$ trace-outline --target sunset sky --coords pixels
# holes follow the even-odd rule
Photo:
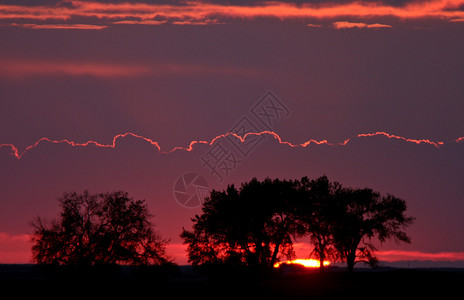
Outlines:
[[[183,198],[179,179],[197,180],[184,191],[187,196],[197,195],[198,187],[221,189],[232,183],[237,185],[254,177],[296,179],[326,175],[332,180],[353,187],[370,187],[384,194],[390,193],[407,201],[409,214],[417,218],[408,231],[412,238],[411,245],[386,243],[379,248],[379,256],[383,261],[414,260],[451,261],[457,265],[464,266],[464,195],[464,0],[324,1],[168,1],[86,1],[0,0],[0,263],[31,262],[29,221],[38,216],[53,218],[59,212],[58,199],[66,191],[103,192],[123,189],[137,199],[146,199],[160,235],[171,240],[168,251],[180,265],[188,261],[179,235],[183,227],[190,228],[192,216],[202,211],[194,198]],[[302,239],[295,245],[299,258],[306,258],[311,247]]]

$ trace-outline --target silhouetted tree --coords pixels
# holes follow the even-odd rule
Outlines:
[[[313,248],[313,252],[319,261],[321,271],[324,271],[324,260],[335,258],[334,239],[334,233],[336,226],[338,214],[337,212],[340,208],[338,200],[342,186],[337,182],[330,182],[327,176],[322,176],[314,180],[310,180],[304,176],[299,183],[299,191],[303,200],[298,208],[298,219],[304,227],[303,235],[309,235]]]
[[[352,271],[357,261],[363,261],[372,264],[376,264],[377,260],[373,252],[375,248],[371,242],[372,238],[376,238],[381,242],[391,239],[401,242],[405,242],[409,243],[410,239],[403,230],[413,222],[414,218],[405,215],[406,207],[406,201],[390,195],[383,197],[378,193],[369,188],[359,189],[351,189],[345,188],[342,192],[342,196],[338,198],[343,209],[337,211],[338,215],[333,237],[334,239],[334,245],[339,258],[347,262],[348,270]]]
[[[33,221],[33,244],[32,249],[34,262],[45,264],[72,265],[83,265],[87,266],[111,264],[161,264],[169,262],[164,252],[167,241],[161,239],[154,230],[150,220],[152,216],[143,200],[134,200],[128,197],[128,193],[120,191],[111,193],[90,194],[87,190],[83,194],[71,193],[65,193],[60,200],[61,211],[60,216],[47,223],[40,217]]]
[[[233,184],[224,191],[212,191],[203,204],[201,215],[197,215],[192,219],[194,228],[190,231],[184,229],[181,235],[187,247],[189,261],[194,265],[225,263],[236,265],[260,266],[271,266],[282,257],[293,258],[293,241],[295,237],[309,236],[314,247],[313,252],[320,261],[321,271],[324,267],[324,261],[328,259],[346,261],[351,272],[356,262],[361,261],[373,264],[377,261],[374,255],[375,248],[371,242],[375,238],[382,242],[391,239],[409,243],[409,238],[403,230],[413,222],[413,218],[405,215],[406,207],[405,201],[390,195],[383,197],[371,189],[357,189],[345,188],[337,182],[330,182],[325,175],[314,180],[303,177],[300,181],[270,180],[259,181],[255,178],[244,184],[238,190]]]
[[[250,182],[244,183],[238,191],[233,184],[224,191],[211,191],[210,195],[203,204],[201,215],[196,215],[193,219],[193,231],[183,230],[181,236],[188,247],[188,259],[194,265],[200,265],[210,263],[231,263],[237,265],[257,266],[257,265],[270,267],[279,259],[280,254],[289,259],[294,255],[292,244],[292,236],[296,233],[298,225],[295,221],[295,207],[294,203],[296,194],[295,185],[293,181],[265,179],[263,182],[253,178]]]

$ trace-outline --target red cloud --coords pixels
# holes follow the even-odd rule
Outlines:
[[[39,75],[65,75],[90,76],[106,78],[130,76],[147,74],[150,70],[144,66],[136,66],[117,64],[99,63],[67,62],[45,61],[19,61],[5,60],[0,62],[0,76],[17,78],[21,77]]]
[[[407,260],[430,261],[459,261],[464,260],[464,252],[435,252],[435,253],[419,251],[411,250],[385,250],[383,251],[376,251],[375,254],[381,261],[390,262],[400,261]],[[311,244],[302,242],[300,243],[294,243],[294,249],[296,254],[298,258],[306,258],[311,253],[312,249]]]
[[[385,251],[377,251],[376,255],[380,260],[394,262],[392,261],[409,260],[418,260],[425,261],[423,260],[438,261],[455,261],[464,260],[464,252],[441,252],[431,253],[419,251],[413,251],[391,250]]]
[[[219,135],[209,141],[201,140],[194,140],[190,142],[188,147],[176,146],[169,150],[161,150],[161,148],[157,142],[151,139],[134,133],[128,132],[123,134],[119,134],[113,137],[112,144],[103,144],[96,141],[88,141],[84,143],[81,143],[65,139],[59,140],[53,140],[45,137],[40,139],[33,144],[25,148],[25,150],[20,153],[19,149],[14,144],[0,144],[0,148],[9,148],[11,152],[17,159],[21,159],[24,154],[40,145],[41,143],[62,144],[66,144],[73,147],[86,147],[90,145],[100,148],[115,148],[118,140],[129,136],[137,138],[149,143],[159,151],[159,152],[167,154],[179,150],[192,151],[194,146],[198,144],[202,144],[213,145],[216,141],[229,136],[237,139],[243,143],[247,138],[255,136],[268,135],[274,138],[279,143],[294,148],[300,147],[304,148],[309,146],[312,144],[316,145],[339,146],[346,146],[352,139],[347,139],[343,142],[335,143],[331,143],[326,140],[316,140],[312,139],[300,144],[294,144],[290,142],[282,140],[278,134],[272,131],[263,131],[261,132],[249,132],[242,136],[232,132]],[[444,144],[443,142],[434,142],[427,139],[411,139],[400,136],[390,134],[383,132],[375,132],[377,133],[362,134],[358,134],[356,138],[372,137],[377,136],[383,136],[389,139],[395,139],[410,143],[418,144],[426,144],[435,146],[437,148]],[[455,141],[459,143],[459,139]]]
[[[183,75],[194,74],[198,75],[219,74],[235,76],[258,77],[263,75],[261,71],[245,67],[229,66],[217,66],[190,64],[167,63],[139,64],[102,63],[75,61],[42,61],[20,60],[0,60],[0,77],[14,78],[18,78],[43,75],[91,76],[101,78],[108,78],[129,77],[147,75],[153,75],[157,76],[168,75]]]
[[[357,22],[339,21],[340,22],[335,22],[333,23],[333,27],[337,29],[341,29],[360,28],[369,28],[367,29],[376,28],[390,28],[393,26],[389,25],[376,23],[372,24],[362,23]]]
[[[0,232],[0,263],[27,263],[31,261],[31,245],[30,243],[31,239],[31,235],[26,234],[14,235],[9,234],[4,232]]]
[[[108,26],[103,25],[81,24],[12,24],[20,27],[32,29],[69,29],[90,30],[99,30],[107,28]]]
[[[102,22],[124,22],[146,24],[156,24],[163,21],[168,21],[174,24],[205,24],[218,23],[209,21],[219,17],[230,18],[245,18],[272,17],[281,19],[298,18],[327,18],[350,17],[360,18],[385,17],[394,17],[405,19],[425,18],[429,17],[457,21],[464,19],[464,11],[460,9],[464,4],[464,0],[433,0],[429,1],[413,1],[400,6],[389,5],[385,2],[368,2],[354,1],[350,3],[323,3],[313,4],[309,3],[300,5],[280,2],[269,2],[251,5],[241,5],[208,3],[191,1],[183,5],[136,3],[111,3],[75,1],[65,1],[71,5],[42,6],[0,5],[0,19],[13,21],[18,20],[57,21],[70,20],[74,18],[97,18]],[[381,27],[386,27],[381,24],[372,24],[366,28]]]
[[[122,24],[141,25],[159,25],[164,24],[168,21],[164,20],[163,21],[149,20],[145,20],[141,21],[131,20],[124,20],[122,21],[116,21],[112,23],[115,24]]]

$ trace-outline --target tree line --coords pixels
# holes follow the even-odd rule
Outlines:
[[[212,190],[202,203],[201,213],[193,216],[191,230],[183,228],[180,235],[187,247],[188,261],[194,266],[223,265],[271,268],[277,261],[294,259],[293,244],[297,238],[309,237],[313,246],[312,255],[318,259],[322,270],[326,260],[346,262],[350,272],[356,263],[362,261],[373,265],[377,262],[373,240],[385,241],[389,239],[409,243],[411,238],[404,231],[415,219],[406,214],[406,201],[389,194],[383,195],[369,188],[350,188],[329,180],[325,175],[315,179],[304,177],[298,180],[265,179],[261,181],[254,178],[238,187],[230,185],[223,191]],[[39,264],[82,265],[124,264],[139,265],[172,263],[165,251],[167,241],[154,231],[147,205],[143,200],[134,200],[124,192],[93,194],[86,192],[82,194],[67,193],[60,199],[61,215],[48,223],[39,217],[33,221],[33,260]]]
[[[187,245],[189,262],[196,265],[224,263],[250,266],[257,265],[271,267],[280,259],[290,260],[294,258],[293,241],[297,238],[308,236],[313,244],[313,253],[320,262],[320,267],[324,268],[323,262],[327,259],[346,262],[350,272],[359,260],[374,265],[377,261],[374,255],[375,248],[371,241],[375,238],[383,242],[389,239],[409,243],[410,239],[404,229],[413,222],[413,218],[406,215],[406,201],[391,195],[382,196],[377,192],[369,188],[356,189],[344,187],[337,182],[330,182],[325,175],[313,180],[304,177],[300,180],[267,179],[259,181],[255,178],[243,184],[238,188],[233,185],[228,186],[225,191],[212,191],[209,197],[205,199],[202,209],[202,214],[193,217],[193,230],[183,229],[181,236]]]

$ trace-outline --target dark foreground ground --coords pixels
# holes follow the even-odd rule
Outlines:
[[[234,299],[351,299],[355,297],[359,299],[460,299],[464,291],[464,269],[400,269],[358,270],[351,274],[339,269],[332,269],[322,273],[314,270],[282,269],[265,275],[247,271],[232,270],[200,274],[189,267],[175,267],[164,270],[119,268],[100,270],[52,270],[33,265],[0,265],[0,287],[2,297],[13,291],[11,299],[26,299],[42,297],[49,299],[87,298],[96,299],[134,299],[138,298],[149,299]]]

